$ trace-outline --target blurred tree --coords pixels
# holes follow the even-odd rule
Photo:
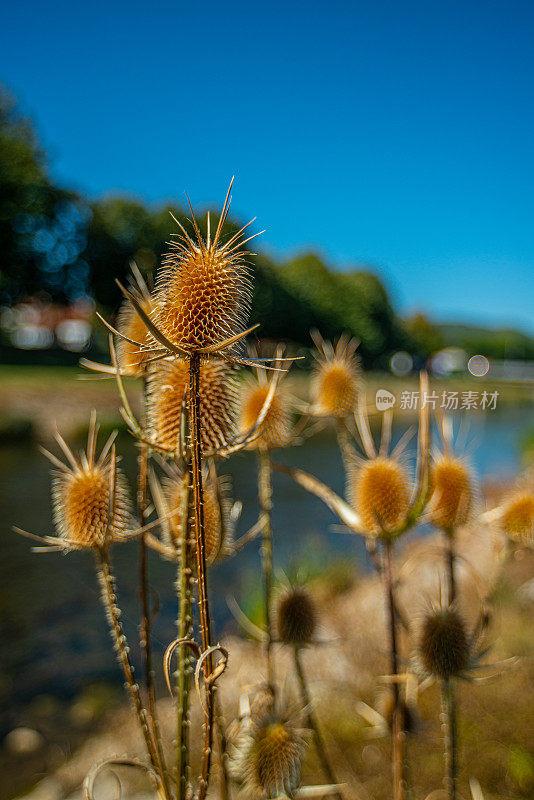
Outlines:
[[[88,208],[75,194],[54,186],[48,178],[46,159],[39,145],[30,121],[22,116],[13,97],[0,86],[0,297],[3,302],[13,302],[22,297],[43,290],[58,300],[74,299],[86,293],[88,286],[88,265],[80,256],[85,246],[85,230]]]
[[[431,355],[445,346],[445,341],[444,337],[438,328],[421,312],[417,312],[405,321],[405,328],[410,341],[410,349],[424,361]]]

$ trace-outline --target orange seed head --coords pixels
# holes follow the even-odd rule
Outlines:
[[[394,532],[406,519],[409,509],[409,487],[407,475],[399,462],[391,458],[378,457],[363,464],[356,473],[352,488],[352,501],[363,522],[366,532],[370,534],[379,534],[383,532]]]
[[[253,438],[250,448],[269,449],[285,446],[290,439],[291,414],[289,397],[283,387],[278,386],[275,391],[271,403],[257,435]],[[269,383],[262,383],[250,381],[244,390],[241,398],[240,419],[239,427],[242,432],[250,430],[255,424],[259,417],[269,392]]]
[[[441,456],[435,462],[431,470],[430,477],[432,492],[429,504],[430,520],[437,526],[446,530],[450,530],[467,522],[471,510],[472,500],[472,479],[469,470],[463,461],[450,456]]]
[[[534,543],[534,495],[526,490],[515,494],[506,504],[500,520],[501,526],[505,533],[511,538],[522,544],[533,547]]]

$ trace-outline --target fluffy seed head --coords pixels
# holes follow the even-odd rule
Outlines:
[[[432,467],[430,477],[432,492],[429,507],[431,521],[437,526],[446,530],[450,530],[467,522],[471,510],[473,489],[471,475],[469,470],[464,462],[454,457],[444,455],[438,458]]]
[[[148,332],[144,323],[134,309],[131,303],[127,298],[123,303],[118,315],[117,330],[126,337],[141,344],[147,344]],[[116,347],[118,364],[122,373],[130,375],[141,375],[144,363],[149,355],[121,337],[117,337]],[[149,297],[138,300],[146,314],[150,315],[153,309],[153,305]]]
[[[189,363],[183,359],[158,362],[150,367],[148,374],[148,390],[147,394],[149,430],[152,438],[165,448],[176,449],[179,440],[182,404],[187,401],[187,393],[189,385]],[[223,361],[218,359],[211,359],[201,362],[199,382],[201,434],[201,446],[204,451],[221,448],[229,441],[233,434],[236,403],[235,381],[232,373]]]
[[[383,532],[394,532],[406,519],[409,509],[409,482],[404,469],[400,463],[392,458],[379,457],[365,462],[357,471],[350,488],[351,499],[362,520],[366,532],[370,534],[379,534]]]
[[[291,413],[289,397],[283,386],[277,385],[271,403],[259,430],[259,434],[254,437],[250,447],[261,449],[269,449],[286,446],[290,439]],[[255,381],[250,381],[245,387],[241,398],[239,427],[242,432],[250,430],[255,424],[265,403],[270,387],[270,383],[262,383]]]
[[[228,212],[230,198],[228,193],[216,233],[212,241],[209,232],[206,242],[202,239],[193,216],[194,235],[192,239],[183,228],[181,236],[177,234],[163,263],[163,269],[158,279],[156,295],[158,303],[155,321],[159,329],[173,344],[189,349],[202,348],[222,342],[242,331],[248,314],[251,296],[251,286],[244,258],[242,230],[223,245],[220,241],[220,230]]]
[[[525,491],[520,491],[510,498],[505,505],[500,521],[501,526],[506,535],[522,544],[533,547],[534,543],[534,496],[531,492]]]
[[[465,626],[461,617],[454,609],[448,608],[446,609],[434,609],[427,616],[423,624],[418,644],[418,657],[425,671],[429,674],[441,679],[446,679],[460,674],[468,668],[470,657],[470,648]]]
[[[304,645],[311,644],[316,627],[316,612],[314,604],[308,592],[300,588],[294,588],[282,595],[279,601],[277,613],[278,633],[280,640],[286,645]]]
[[[312,412],[317,415],[339,418],[352,414],[357,398],[359,383],[359,369],[358,362],[355,352],[358,345],[357,340],[350,338],[345,334],[340,337],[335,348],[328,342],[323,340],[316,330],[312,335],[317,346],[316,358],[318,362],[312,382]]]
[[[305,746],[301,731],[291,722],[276,714],[270,714],[254,722],[243,743],[240,763],[242,776],[251,796],[257,798],[277,798],[281,795],[293,796],[300,782],[300,776]]]

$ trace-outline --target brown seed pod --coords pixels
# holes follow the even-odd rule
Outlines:
[[[230,198],[228,193],[217,230],[212,240],[209,234],[204,242],[201,236],[193,216],[193,238],[184,230],[177,234],[165,259],[156,287],[157,309],[155,316],[155,323],[163,335],[175,345],[189,350],[215,345],[243,331],[248,314],[251,297],[251,283],[244,258],[242,230],[223,245],[220,240],[220,230],[228,212]]]
[[[211,564],[227,553],[231,546],[233,523],[231,518],[232,507],[227,480],[218,476],[214,476],[210,470],[205,470],[203,480],[205,549],[207,562]],[[173,544],[177,546],[182,535],[183,493],[183,481],[179,474],[162,481],[165,500],[168,511],[171,515],[168,520]]]
[[[531,547],[534,546],[534,495],[528,491],[518,491],[505,503],[500,519],[500,524],[502,529],[507,536],[521,544]]]
[[[131,510],[129,494],[125,478],[113,459],[108,455],[114,435],[108,440],[99,459],[95,462],[95,448],[97,431],[95,418],[93,415],[89,428],[87,453],[82,453],[79,459],[75,458],[68,446],[58,433],[56,437],[69,462],[65,465],[45,450],[46,455],[58,469],[53,475],[52,494],[54,520],[59,540],[64,540],[66,549],[81,549],[106,546],[121,539],[127,531]]]
[[[187,395],[189,384],[189,364],[184,358],[175,360],[158,362],[149,368],[147,389],[148,423],[150,435],[161,446],[168,449],[176,449],[179,442],[182,405],[187,402]],[[224,447],[233,436],[236,401],[235,379],[232,372],[221,359],[201,361],[199,381],[201,434],[201,444],[203,451],[215,450]]]
[[[349,488],[349,493],[351,500],[362,520],[366,532],[372,534],[391,533],[401,526],[405,521],[409,511],[409,485],[408,478],[404,469],[398,461],[392,458],[378,457],[363,463],[357,471]]]
[[[237,756],[235,773],[244,783],[249,796],[255,798],[277,798],[282,795],[292,797],[300,782],[300,776],[305,747],[302,731],[291,720],[273,712],[261,718],[253,720],[241,743]]]
[[[471,511],[473,492],[473,483],[470,471],[464,462],[451,456],[443,455],[435,460],[430,473],[430,481],[432,492],[428,507],[429,516],[434,525],[445,530],[451,530],[467,522]]]
[[[340,337],[336,346],[335,351],[330,342],[325,342],[316,332],[314,337],[318,348],[318,364],[315,370],[311,386],[312,396],[311,412],[316,415],[337,418],[343,418],[353,413],[357,398],[360,380],[358,360],[354,354],[359,343],[354,339],[350,339],[345,335]]]
[[[426,617],[423,623],[418,644],[418,657],[426,673],[441,679],[447,679],[459,675],[468,669],[470,660],[470,647],[465,625],[460,615],[452,608],[433,609]]]
[[[290,399],[284,387],[279,384],[275,390],[271,403],[257,434],[253,438],[247,448],[251,449],[271,449],[286,446],[291,438],[291,410]],[[239,427],[242,433],[246,433],[256,424],[270,390],[270,384],[249,379],[244,387],[240,402],[240,414]]]
[[[144,369],[144,365],[150,355],[119,335],[116,343],[117,361],[122,374],[131,375],[140,375]],[[120,309],[117,321],[117,330],[129,339],[142,344],[148,344],[148,332],[145,325],[131,304],[130,300],[126,299]],[[153,304],[149,296],[140,300],[140,304],[147,315],[150,315],[153,309]]]
[[[280,597],[277,612],[278,635],[283,644],[299,646],[306,645],[312,642],[316,626],[316,610],[312,599],[308,592],[301,588],[292,588]]]

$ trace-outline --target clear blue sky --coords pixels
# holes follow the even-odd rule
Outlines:
[[[0,76],[19,96],[25,109],[36,118],[41,137],[51,152],[54,175],[67,185],[95,195],[124,191],[149,200],[182,199],[186,189],[199,207],[221,200],[230,176],[236,174],[233,210],[243,219],[256,215],[265,232],[260,246],[279,258],[313,247],[340,268],[368,262],[380,270],[400,310],[426,309],[438,318],[512,324],[534,332],[534,2],[484,0],[329,2],[141,2],[3,1],[0,28]]]

